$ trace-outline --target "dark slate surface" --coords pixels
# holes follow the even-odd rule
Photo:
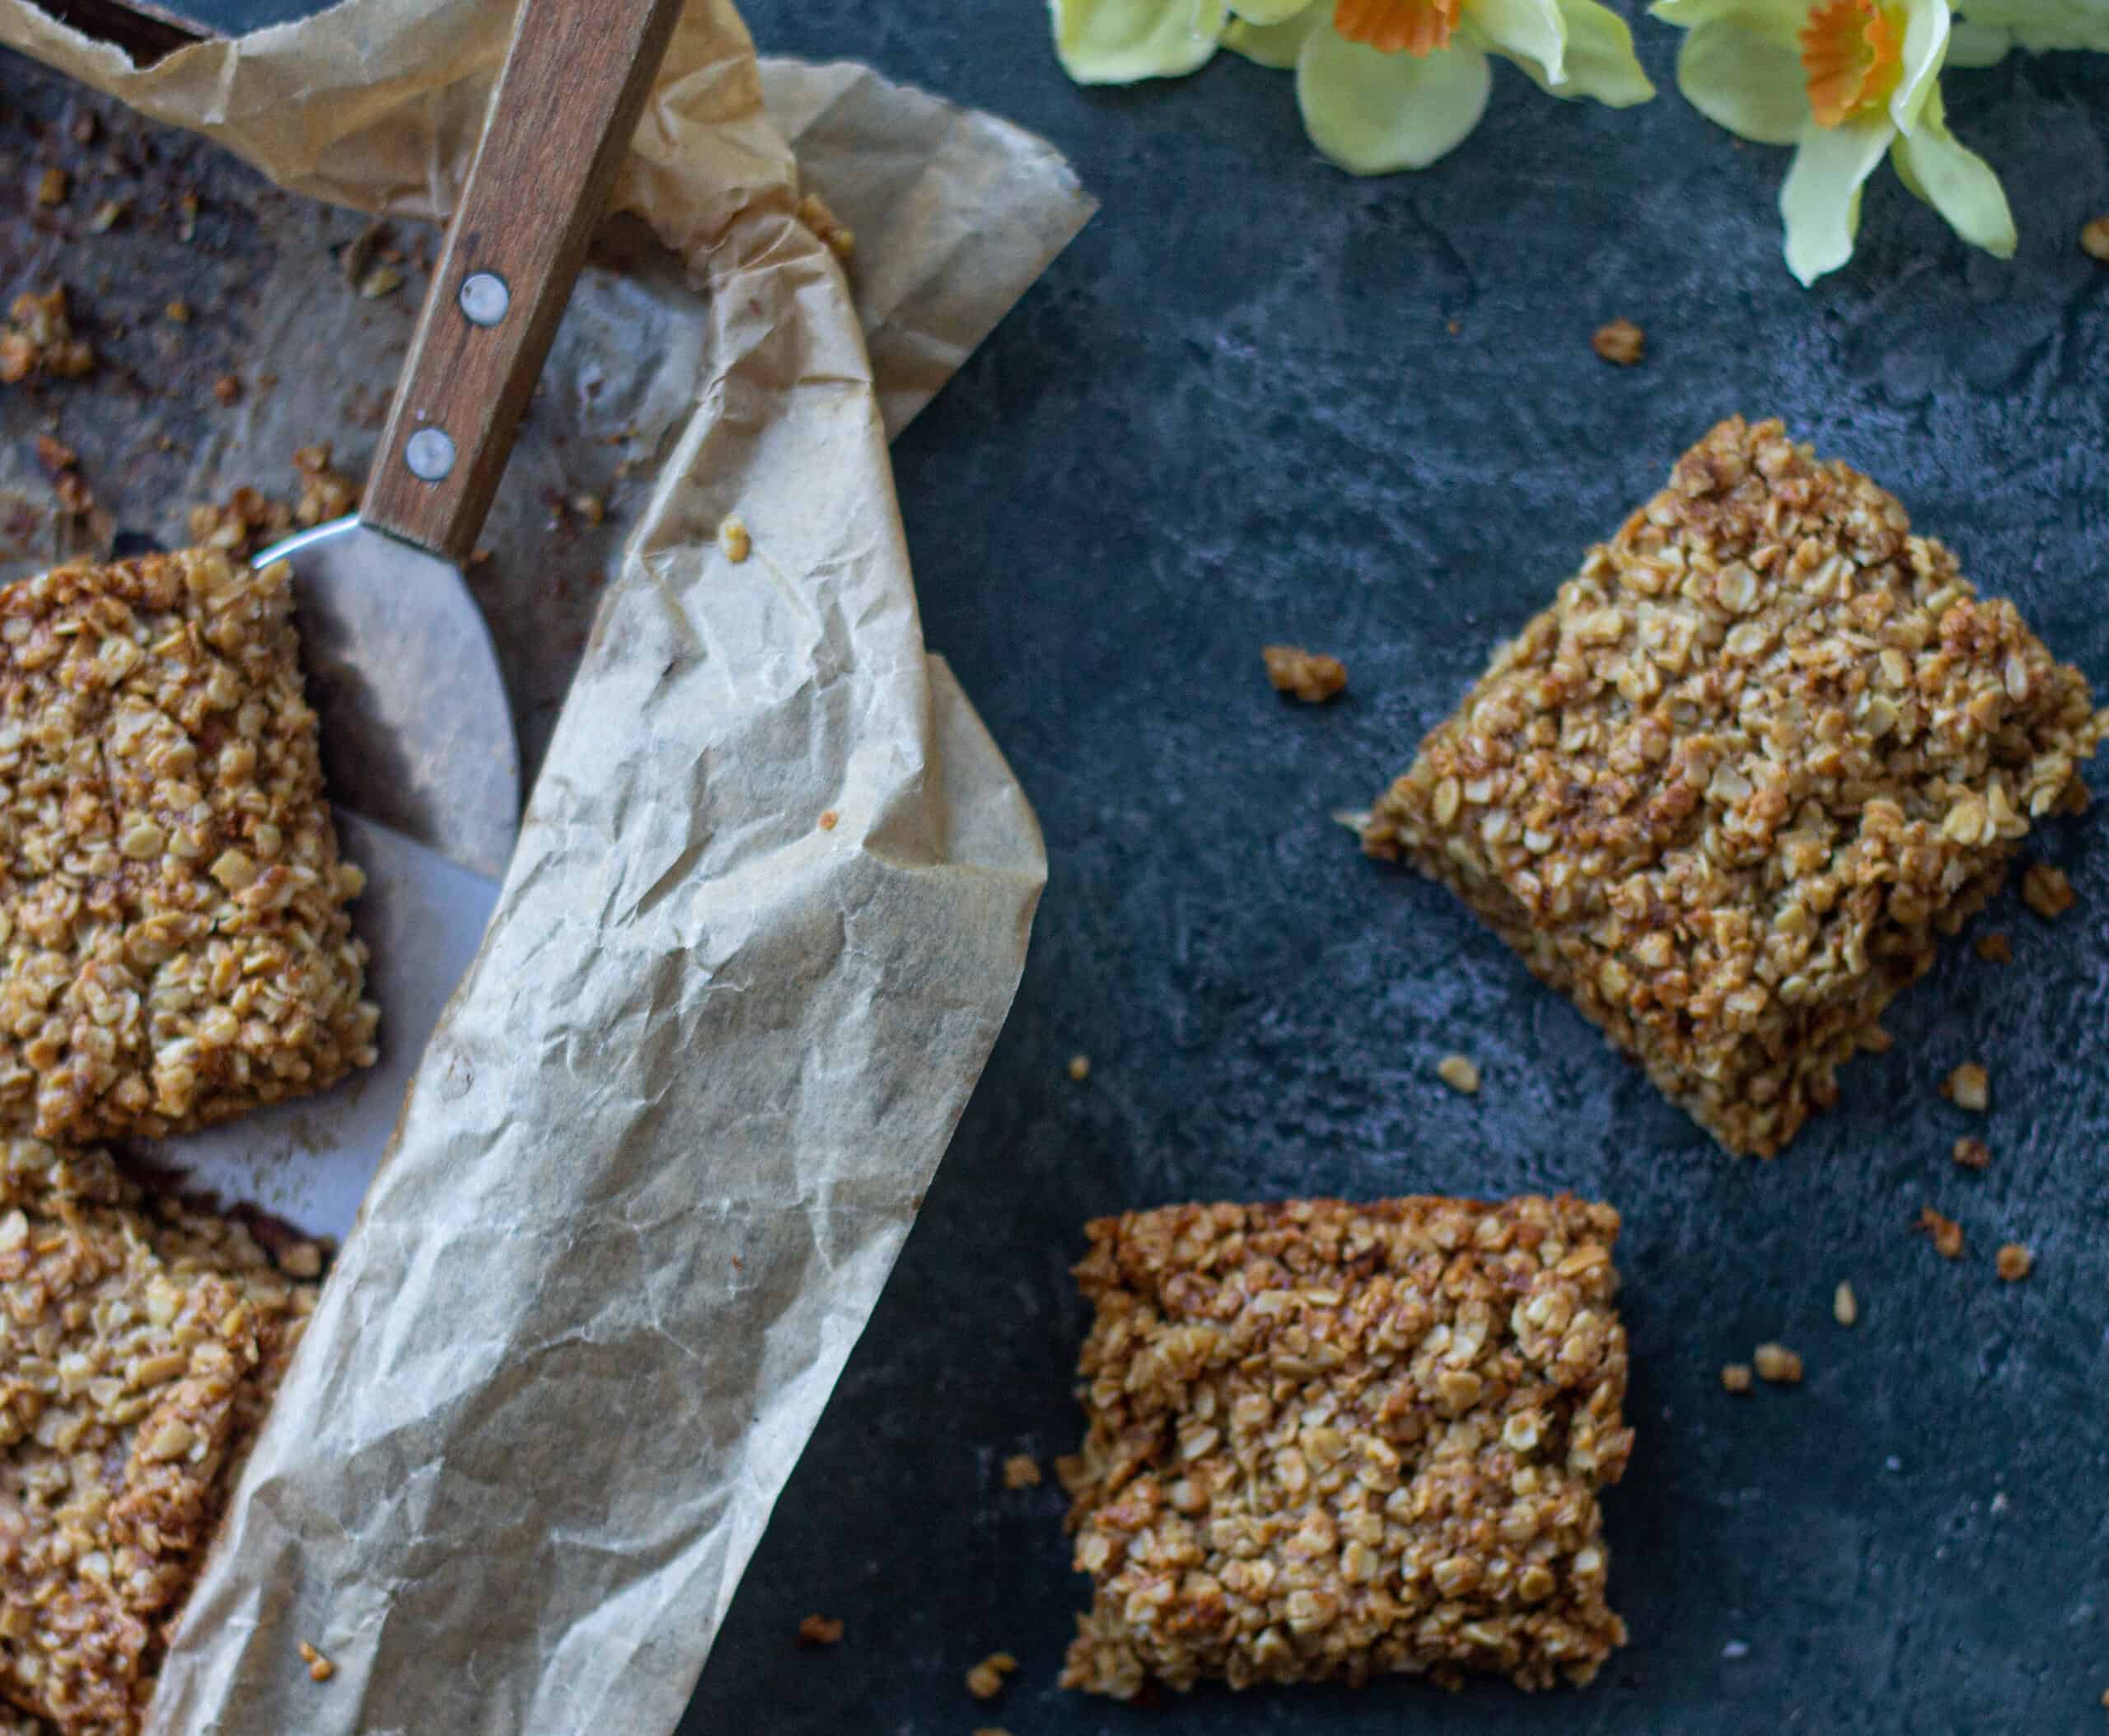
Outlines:
[[[2004,170],[2025,235],[2011,266],[1968,252],[1884,172],[1869,194],[1859,261],[1809,294],[1780,265],[1772,204],[1785,153],[1735,145],[1674,97],[1625,116],[1548,102],[1504,68],[1483,129],[1432,173],[1358,184],[1314,158],[1283,78],[1227,59],[1182,87],[1088,94],[1061,79],[1033,0],[752,0],[767,49],[852,58],[1043,131],[1069,152],[1105,211],[899,446],[898,478],[933,645],[949,654],[1038,806],[1053,873],[1018,1004],[892,1283],[758,1553],[682,1732],[2056,1732],[2101,1729],[2109,1674],[2109,807],[2050,838],[2083,903],[2054,928],[2005,897],[1979,926],[2012,931],[2016,964],[1999,971],[1960,948],[1892,1016],[1896,1048],[1849,1071],[1843,1106],[1770,1166],[1724,1158],[1439,891],[1362,860],[1328,812],[1368,800],[1507,634],[1718,415],[1770,412],[1892,486],[1986,587],[2016,597],[2053,646],[2109,688],[2109,274],[2074,247],[2080,223],[2109,206],[2109,65],[2056,56],[1949,80],[1953,125]],[[1615,1596],[1634,1640],[1592,1690],[1526,1699],[1503,1687],[1209,1694],[1151,1710],[1083,1701],[1052,1686],[1083,1582],[1069,1575],[1055,1490],[1004,1491],[1002,1456],[1069,1450],[1079,1430],[1068,1378],[1082,1322],[1064,1275],[1087,1215],[1181,1198],[1569,1187],[1620,1205],[1639,1448],[1609,1508]],[[1353,670],[1351,695],[1315,713],[1278,702],[1260,678],[1257,648],[1280,638],[1340,651]],[[1807,1384],[1732,1401],[1715,1370],[1773,1336],[1804,1352]],[[1619,372],[1591,355],[1589,330],[1616,314],[1647,328],[1647,364]],[[1965,1058],[1990,1067],[1994,1105],[1980,1122],[1945,1105],[1936,1082]],[[1951,1266],[1906,1228],[1927,1202],[1962,1221],[1969,1251]],[[962,1672],[998,1647],[1023,1665],[998,1705],[970,1701]],[[1478,1056],[1485,1089],[1463,1101],[1431,1075],[1447,1050]],[[808,1611],[844,1618],[840,1648],[801,1652],[791,1635]],[[1990,1256],[2010,1237],[2037,1249],[2037,1275],[2003,1286]],[[1947,1152],[1966,1130],[1991,1142],[1989,1173],[1957,1170]],[[1644,26],[1644,55],[1667,93],[1673,32]],[[1831,1322],[1837,1280],[1857,1288],[1861,1325]],[[190,0],[235,17],[259,0]]]

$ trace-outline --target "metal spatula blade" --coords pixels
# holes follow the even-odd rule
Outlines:
[[[501,877],[514,847],[521,807],[521,764],[510,707],[491,634],[461,573],[449,562],[348,517],[300,534],[259,554],[256,564],[290,562],[308,699],[320,717],[325,774],[333,802],[394,829],[452,863],[493,879]]]
[[[290,562],[310,697],[321,718],[322,752],[345,854],[367,869],[369,887],[353,917],[372,952],[371,990],[381,1006],[380,1066],[335,1090],[161,1144],[155,1155],[227,1199],[261,1204],[312,1233],[344,1230],[393,1131],[404,1091],[441,1011],[480,943],[517,831],[521,772],[511,714],[491,638],[457,564],[475,544],[530,396],[684,0],[524,0],[480,142],[433,274],[358,517],[304,533],[257,557]]]

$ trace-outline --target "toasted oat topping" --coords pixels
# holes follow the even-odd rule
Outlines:
[[[2022,877],[2022,896],[2032,910],[2046,919],[2055,919],[2069,910],[2077,901],[2077,896],[2066,874],[2049,863],[2036,862],[2027,867]]]
[[[1182,1690],[1205,1678],[1246,1684],[1423,1672],[1451,1682],[1467,1671],[1506,1674],[1527,1687],[1589,1680],[1625,1632],[1604,1601],[1607,1561],[1596,1494],[1622,1474],[1633,1441],[1622,1418],[1627,1346],[1615,1303],[1616,1212],[1564,1196],[1494,1205],[1420,1196],[1357,1207],[1333,1200],[1172,1207],[1095,1221],[1077,1279],[1097,1312],[1078,1364],[1089,1426],[1078,1458],[1058,1467],[1073,1496],[1074,1562],[1096,1587],[1064,1664],[1063,1684],[1129,1699],[1152,1678]]]
[[[7,1340],[0,1363],[0,1697],[44,1720],[63,1736],[129,1736],[138,1729],[168,1629],[190,1586],[227,1493],[314,1303],[312,1288],[287,1280],[242,1227],[163,1200],[150,1205],[99,1151],[66,1153],[33,1140],[0,1144],[0,1290],[7,1302]]]
[[[831,1618],[814,1612],[803,1617],[798,1625],[797,1637],[800,1643],[810,1646],[831,1646],[839,1643],[844,1636],[844,1623],[839,1618]]]
[[[1952,1260],[1960,1258],[1964,1248],[1964,1236],[1959,1223],[1945,1216],[1929,1205],[1921,1210],[1915,1228],[1929,1235],[1935,1251],[1943,1258]]]
[[[1756,1374],[1769,1383],[1798,1384],[1803,1378],[1803,1361],[1798,1355],[1784,1345],[1769,1342],[1757,1345],[1752,1356]]]
[[[977,1699],[985,1701],[995,1698],[1002,1692],[1007,1678],[1017,1668],[1017,1659],[1007,1652],[998,1652],[990,1654],[970,1669],[964,1678],[968,1690]]]
[[[1995,1268],[1999,1277],[2008,1282],[2018,1282],[2027,1277],[2032,1270],[2033,1258],[2032,1252],[2022,1244],[2009,1242],[1999,1247],[1995,1256]]]
[[[1974,948],[1978,957],[1985,962],[2002,966],[2011,964],[2013,961],[2010,937],[2004,932],[1994,931],[1980,937],[1975,943]]]
[[[1989,1167],[1991,1158],[1990,1149],[1982,1139],[1967,1136],[1957,1139],[1952,1150],[1952,1158],[1958,1165],[1970,1169],[1982,1170]]]
[[[2083,796],[2076,773],[2107,727],[2079,671],[2055,662],[2008,602],[1980,598],[1942,544],[1914,536],[1897,501],[1843,464],[1819,462],[1774,423],[1723,423],[1677,462],[1668,488],[1635,513],[1509,645],[1370,814],[1362,836],[1372,854],[1408,860],[1452,888],[1733,1152],[1773,1155],[1836,1093],[1835,1077],[1892,998],[1930,965],[1937,943],[1985,903],[2032,822]]]
[[[7,322],[0,322],[0,384],[16,384],[37,376],[57,378],[81,377],[94,370],[95,355],[88,342],[74,336],[64,286],[58,285],[41,294],[24,292],[12,302]]]
[[[1723,1365],[1720,1371],[1721,1384],[1726,1391],[1734,1394],[1747,1394],[1753,1391],[1753,1369],[1749,1364],[1731,1363]]]
[[[1642,328],[1622,316],[1599,327],[1592,336],[1592,346],[1598,358],[1616,365],[1632,367],[1644,359],[1645,353],[1645,335]]]
[[[225,504],[194,507],[189,513],[190,537],[196,547],[221,550],[236,559],[248,556],[287,536],[296,526],[306,529],[347,514],[357,506],[359,485],[332,466],[333,448],[326,442],[301,447],[292,456],[297,480],[297,497],[292,500],[269,498],[251,485],[236,488]]]
[[[321,785],[315,714],[304,702],[284,565],[256,573],[209,550],[95,568],[72,565],[0,589],[0,1111],[45,1136],[75,1140],[201,1126],[255,1105],[315,1091],[372,1060],[376,1009],[362,998],[365,949],[352,935],[346,905],[364,882],[358,869],[341,862]]]
[[[741,519],[736,516],[726,518],[719,526],[718,539],[721,549],[728,560],[734,564],[743,563],[751,553],[752,541],[751,534]]]
[[[1942,1093],[1959,1107],[1974,1112],[1984,1112],[1989,1107],[1989,1074],[1985,1068],[1975,1063],[1964,1063],[1952,1070],[1943,1083]]]
[[[1836,1287],[1834,1295],[1834,1318],[1840,1326],[1849,1327],[1856,1324],[1859,1316],[1857,1298],[1850,1282],[1841,1281]]]
[[[1481,1076],[1477,1065],[1463,1055],[1452,1054],[1443,1056],[1438,1063],[1436,1070],[1443,1083],[1455,1091],[1466,1095],[1475,1094],[1480,1088]]]
[[[1092,1065],[1088,1056],[1080,1053],[1072,1056],[1067,1065],[1066,1070],[1069,1078],[1073,1082],[1083,1083],[1089,1078]]]
[[[1020,1453],[1008,1456],[1003,1464],[1003,1479],[1006,1488],[1015,1490],[1039,1487],[1044,1480],[1039,1462],[1030,1454]]]
[[[311,1679],[318,1682],[327,1682],[335,1673],[335,1664],[309,1642],[302,1640],[298,1645],[298,1652],[302,1660],[306,1665]]]
[[[2083,250],[2096,260],[2109,264],[2109,213],[2089,220],[2079,231],[2079,243]],[[2109,1706],[2109,1693],[2104,1693],[2104,1705]]]
[[[1278,690],[1312,705],[1324,703],[1344,690],[1349,682],[1345,665],[1335,657],[1284,644],[1271,644],[1263,648],[1263,659],[1270,684]]]

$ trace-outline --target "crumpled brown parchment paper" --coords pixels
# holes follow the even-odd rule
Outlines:
[[[394,1149],[375,1179],[163,1669],[153,1731],[649,1732],[675,1721],[769,1514],[873,1303],[1012,995],[1045,865],[1029,807],[955,681],[924,648],[884,446],[1081,224],[1090,208],[1057,157],[1036,140],[847,68],[760,67],[729,5],[694,0],[676,36],[617,196],[678,254],[700,296],[604,258],[558,346],[605,380],[631,326],[666,340],[620,395],[657,470],[547,742],[520,844],[483,948],[424,1056]],[[0,0],[0,37],[158,118],[200,130],[302,193],[409,217],[443,213],[466,166],[512,9],[465,0],[355,0],[306,23],[186,50],[144,72],[15,0]],[[199,496],[313,413],[291,393],[246,414],[199,456]],[[493,537],[507,583],[486,609],[532,611],[535,514],[511,474]],[[801,164],[859,236],[854,300],[834,258],[795,218]],[[752,558],[727,561],[714,533],[736,512],[753,532]],[[302,1640],[336,1663],[326,1686],[307,1678]],[[554,462],[531,431],[513,470]]]

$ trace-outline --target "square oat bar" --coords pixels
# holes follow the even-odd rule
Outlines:
[[[1077,1280],[1097,1313],[1078,1364],[1088,1427],[1081,1454],[1059,1467],[1071,1495],[1075,1565],[1095,1580],[1094,1599],[1068,1653],[1062,1684],[1128,1699],[1152,1679],[1183,1691],[1204,1678],[1246,1685],[1422,1673],[1452,1686],[1467,1671],[1506,1674],[1524,1688],[1589,1681],[1625,1632],[1607,1606],[1597,1490],[1621,1476],[1634,1438],[1620,1418],[1628,1363],[1611,1253],[1620,1220],[1612,1209],[1563,1196],[1498,1204],[1419,1196],[1357,1206],[1331,1200],[1172,1207],[1094,1221]]]
[[[1631,517],[1492,665],[1365,821],[1362,838],[1371,854],[1407,860],[1450,887],[1733,1153],[1773,1156],[1835,1094],[1835,1069],[1861,1047],[1878,1045],[1882,1010],[1994,891],[2032,820],[2086,799],[2077,770],[2105,733],[2082,675],[2055,660],[2008,601],[1980,599],[1940,542],[1911,536],[1902,506],[1865,477],[1789,441],[1777,421],[1751,425],[1724,421],[1676,463],[1668,487]]]
[[[346,905],[363,883],[358,868],[340,862],[320,770],[316,715],[304,700],[286,567],[257,573],[213,550],[96,566],[70,565],[0,588],[0,1124],[72,1142],[200,1127],[257,1105],[320,1089],[372,1060],[376,1009],[362,998],[365,950],[352,934]]]
[[[44,1720],[62,1736],[128,1736],[138,1729],[169,1630],[189,1590],[236,1474],[312,1308],[316,1289],[282,1276],[243,1227],[165,1201],[151,1206],[99,1151],[63,1153],[40,1142],[17,1139],[0,1149],[0,1701]]]

